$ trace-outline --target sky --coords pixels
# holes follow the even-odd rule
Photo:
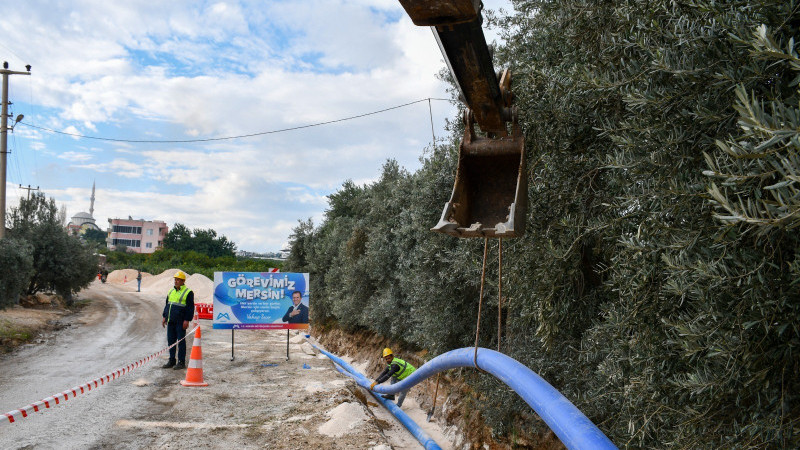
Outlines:
[[[15,207],[29,184],[66,207],[68,216],[89,211],[92,183],[96,183],[94,219],[104,231],[111,217],[165,221],[170,228],[179,222],[191,228],[214,229],[245,251],[272,252],[283,249],[299,219],[320,224],[330,196],[348,179],[360,185],[376,181],[386,160],[393,159],[412,173],[435,136],[445,136],[445,120],[455,120],[456,107],[445,100],[447,86],[435,76],[445,65],[430,28],[414,26],[397,0],[177,1],[164,2],[79,0],[67,2],[29,0],[4,4],[0,30],[0,59],[17,72],[31,64],[31,75],[9,76],[10,114],[25,116],[8,136],[7,207]],[[484,0],[486,9],[511,11],[509,0]],[[338,120],[408,104],[388,111],[345,121]],[[494,31],[485,30],[488,42],[499,39]],[[56,133],[47,130],[99,138],[91,139]],[[261,135],[234,139],[218,139],[250,134]],[[162,142],[211,139],[203,142]]]

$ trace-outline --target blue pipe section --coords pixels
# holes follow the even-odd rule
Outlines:
[[[501,353],[485,348],[479,348],[477,354],[477,368],[491,374],[517,392],[536,412],[554,432],[568,449],[613,449],[617,448],[592,422],[565,397],[537,374],[519,362]],[[381,394],[392,394],[410,388],[433,375],[446,370],[464,367],[475,367],[475,347],[469,347],[451,351],[438,356],[425,364],[401,382],[384,386],[376,386],[374,392]],[[369,389],[371,382],[362,376],[357,381],[361,386]],[[334,356],[320,349],[325,354],[330,357]]]
[[[441,450],[440,446],[426,433],[404,412],[393,402],[382,398],[378,395],[373,396],[386,407],[414,436],[426,450]],[[332,354],[316,346],[313,346],[334,361],[337,370],[355,379],[357,383],[368,390],[371,383],[367,378],[343,360]]]

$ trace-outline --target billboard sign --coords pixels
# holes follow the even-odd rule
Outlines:
[[[213,329],[308,329],[309,295],[309,273],[253,272],[214,272],[213,312]]]

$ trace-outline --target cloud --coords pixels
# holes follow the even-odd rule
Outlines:
[[[75,167],[91,170],[100,173],[112,173],[118,176],[129,178],[138,178],[142,177],[141,165],[135,162],[120,159],[116,159],[108,163],[102,164],[76,164]]]
[[[361,183],[376,179],[386,159],[392,158],[413,171],[422,152],[432,141],[428,101],[347,121],[338,120],[430,97],[447,97],[446,88],[434,75],[445,65],[429,29],[414,26],[396,0],[318,0],[255,2],[241,1],[193,2],[186,0],[157,3],[140,1],[55,3],[34,0],[6,5],[0,27],[3,45],[22,57],[9,58],[13,66],[33,65],[32,75],[23,83],[13,79],[12,97],[28,123],[73,133],[133,140],[169,140],[204,139],[261,133],[296,127],[303,129],[230,140],[195,143],[139,143],[73,139],[20,125],[16,138],[39,152],[39,159],[32,158],[19,183],[41,184],[45,191],[72,210],[88,210],[88,191],[97,180],[96,218],[140,216],[217,230],[248,250],[278,250],[300,218],[321,218],[327,196],[348,179]],[[455,108],[447,102],[431,102],[435,134],[444,137],[444,119],[454,119]],[[333,121],[330,125],[312,127],[307,125]]]
[[[66,127],[63,130],[63,132],[71,135],[77,135],[81,134],[79,130],[75,127],[75,126],[71,125]],[[74,141],[79,139],[79,138],[75,136],[73,136]]]
[[[62,153],[57,156],[58,158],[63,159],[70,161],[77,162],[83,162],[91,160],[93,157],[93,155],[86,153],[75,152],[71,151],[66,152]]]

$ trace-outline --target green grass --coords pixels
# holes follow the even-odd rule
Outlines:
[[[6,320],[0,319],[0,352],[5,353],[11,351],[16,347],[33,339],[34,334],[30,328],[23,326],[15,326]]]

